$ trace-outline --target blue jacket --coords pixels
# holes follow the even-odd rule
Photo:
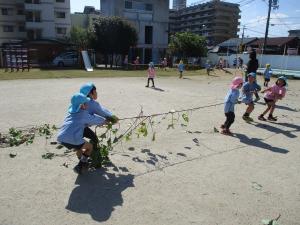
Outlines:
[[[87,110],[84,110],[80,109],[79,112],[75,113],[68,113],[68,114],[63,123],[62,127],[61,127],[57,138],[58,142],[62,142],[74,145],[79,145],[84,143],[85,141],[83,137],[84,128],[87,126],[98,125],[102,125],[105,121],[105,119],[101,117],[97,116],[90,115]]]
[[[230,112],[234,112],[234,106],[237,102],[239,97],[239,90],[237,89],[230,89],[227,94],[225,98],[224,105],[224,112],[226,113]]]

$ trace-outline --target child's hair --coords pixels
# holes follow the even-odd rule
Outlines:
[[[93,93],[96,89],[97,88],[93,85],[92,89],[90,91],[87,96],[89,96],[90,94],[94,94]]]
[[[276,82],[276,85],[278,85],[278,81],[280,80],[284,81],[284,85],[282,86],[286,86],[287,85],[286,78],[282,76],[278,78]]]

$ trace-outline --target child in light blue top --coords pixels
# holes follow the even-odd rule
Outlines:
[[[254,108],[253,94],[261,90],[261,87],[255,82],[256,76],[256,74],[254,73],[249,73],[248,76],[248,81],[244,83],[243,87],[243,91],[242,102],[246,104],[247,106],[246,112],[244,113],[243,118],[244,120],[248,122],[252,122],[253,120],[250,116],[251,112],[255,109]]]
[[[109,110],[99,104],[100,103],[95,100],[98,98],[98,94],[96,88],[96,86],[92,83],[91,82],[84,84],[80,89],[80,93],[81,93],[85,96],[90,98],[91,99],[87,104],[87,109],[89,113],[89,114],[94,115],[100,116],[103,120],[106,120],[114,124],[118,121],[118,117],[114,116]],[[98,139],[97,135],[87,126],[84,130],[84,137],[86,137],[90,139],[93,143],[97,144],[99,140]]]
[[[84,130],[86,126],[98,125],[102,125],[105,123],[105,119],[101,117],[89,114],[87,110],[87,103],[91,100],[81,93],[77,93],[71,97],[71,106],[69,107],[68,114],[64,121],[62,126],[60,129],[57,139],[61,144],[69,149],[75,149],[77,155],[80,160],[77,166],[74,167],[74,171],[80,174],[83,168],[83,167],[87,166],[87,160],[93,150],[93,145],[85,141],[83,137]]]
[[[230,130],[229,129],[230,127],[233,123],[235,118],[234,107],[237,102],[238,102],[239,94],[239,90],[242,86],[243,82],[243,78],[241,77],[235,77],[232,82],[231,85],[231,87],[227,94],[225,98],[224,111],[226,118],[226,120],[223,125],[221,125],[222,130],[221,133],[223,134],[230,135],[232,134]]]
[[[181,59],[178,65],[178,70],[180,74],[179,78],[182,78],[184,69],[183,59],[182,61]]]
[[[268,87],[268,83],[270,82],[270,79],[273,73],[271,67],[270,67],[271,65],[270,64],[266,64],[266,68],[264,72],[264,87]]]

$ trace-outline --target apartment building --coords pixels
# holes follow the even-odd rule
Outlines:
[[[209,45],[215,45],[224,41],[230,38],[238,37],[239,26],[240,12],[239,5],[233,3],[223,2],[219,0],[211,0],[211,1],[204,3],[177,10],[170,10],[170,33],[181,32],[187,31],[201,35],[206,37]]]
[[[151,61],[158,63],[160,59],[164,56],[164,52],[168,45],[168,25],[169,17],[168,13],[169,9],[169,0],[101,0],[101,13],[105,16],[118,16],[124,18],[130,22],[136,29],[138,33],[138,43],[129,53],[129,59],[132,61],[134,57],[139,56],[142,63],[148,63]]]
[[[177,10],[181,9],[186,8],[186,0],[173,0],[173,7],[171,7],[175,10]]]
[[[69,32],[71,24],[70,13],[70,0],[0,0],[0,45],[1,45],[12,40],[25,40],[48,39],[60,39],[65,37]]]
[[[76,27],[80,27],[86,29],[88,29],[91,25],[92,27],[93,22],[102,15],[100,10],[96,10],[95,7],[91,6],[85,6],[84,11],[82,12],[76,12],[73,14],[71,14],[71,25]]]

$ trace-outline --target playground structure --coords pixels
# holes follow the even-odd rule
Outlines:
[[[5,46],[2,50],[1,56],[2,64],[5,69],[6,72],[10,70],[10,72],[17,71],[21,70],[22,72],[25,70],[29,71],[30,70],[30,66],[29,53],[30,49],[18,44],[13,44],[11,45]]]

